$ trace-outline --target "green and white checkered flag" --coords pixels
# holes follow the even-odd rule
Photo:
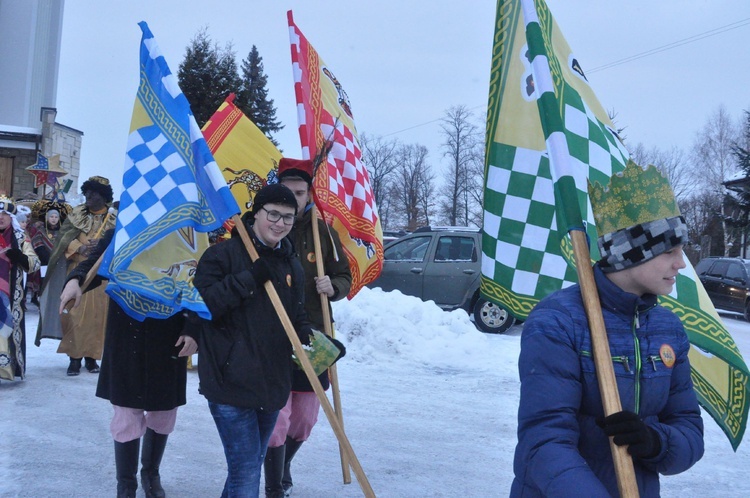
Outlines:
[[[570,49],[543,0],[498,0],[489,99],[485,172],[482,278],[481,292],[485,298],[504,307],[522,321],[541,299],[552,292],[576,283],[577,278],[568,231],[585,229],[591,242],[591,260],[599,260],[596,228],[588,197],[587,180],[607,185],[610,176],[624,169],[629,157],[610,120],[592,90],[578,60]],[[678,277],[674,293],[660,298],[660,303],[680,316],[693,345],[690,355],[695,387],[700,402],[723,429],[735,450],[742,438],[748,418],[748,370],[732,339],[721,322],[690,265]]]

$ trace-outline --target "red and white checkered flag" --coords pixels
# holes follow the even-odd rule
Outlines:
[[[383,254],[382,230],[367,170],[361,159],[361,150],[348,97],[342,85],[294,23],[291,10],[288,16],[300,135],[303,159],[311,159],[325,153],[325,159],[318,168],[313,183],[313,191],[316,204],[326,220],[338,233],[348,257],[353,279],[349,298],[353,297],[361,287],[378,277],[382,268]]]

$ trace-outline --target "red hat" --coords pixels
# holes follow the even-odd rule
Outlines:
[[[291,177],[299,177],[308,183],[308,185],[312,185],[314,168],[312,160],[302,160],[286,158],[280,158],[278,169],[278,179],[280,180]]]

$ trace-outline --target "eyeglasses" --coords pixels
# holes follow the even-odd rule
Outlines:
[[[283,220],[283,224],[289,226],[294,224],[295,214],[283,214],[277,211],[273,210],[269,211],[262,205],[260,209],[265,210],[267,220],[272,223],[276,223],[281,219]]]

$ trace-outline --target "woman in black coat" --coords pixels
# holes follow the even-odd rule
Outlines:
[[[198,327],[181,312],[167,319],[146,318],[142,323],[128,316],[115,301],[110,298],[102,364],[96,392],[97,397],[109,400],[115,408],[110,430],[114,439],[118,486],[118,497],[135,497],[137,486],[136,478],[140,441],[143,436],[141,481],[147,497],[165,497],[160,483],[159,468],[169,433],[174,429],[177,407],[186,404],[186,373],[187,357],[196,352]],[[70,300],[80,298],[80,284],[111,241],[114,230],[109,230],[92,253],[70,273],[61,298],[61,309]],[[97,276],[86,291],[100,285],[103,279]]]

